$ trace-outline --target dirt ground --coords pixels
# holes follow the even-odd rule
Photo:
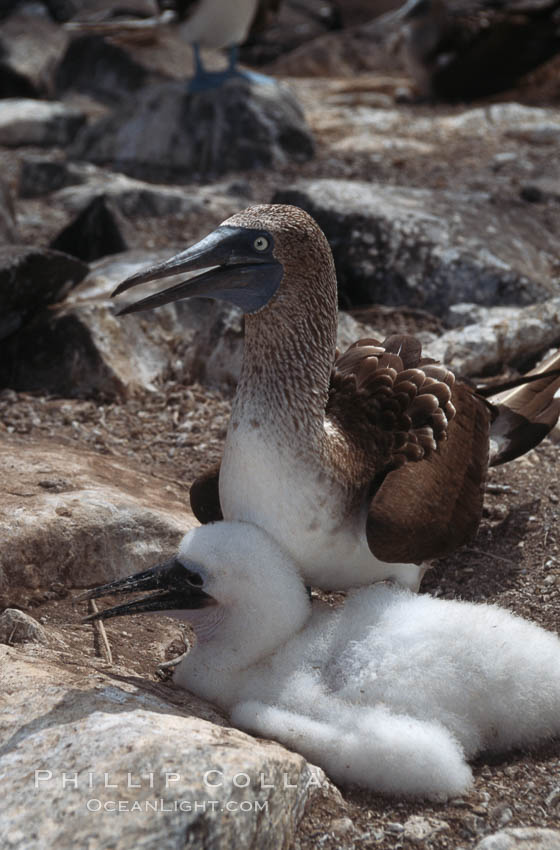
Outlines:
[[[558,472],[559,445],[550,438],[528,456],[491,472],[482,525],[474,542],[453,556],[435,565],[424,581],[423,590],[448,598],[495,602],[560,633],[560,476]],[[196,475],[220,457],[232,398],[219,391],[169,380],[157,393],[120,402],[108,402],[55,398],[6,390],[0,392],[0,428],[26,442],[40,436],[110,454],[136,458],[143,471],[167,478],[187,501],[188,487]],[[321,802],[306,813],[297,836],[301,850],[360,847],[394,848],[418,846],[404,828],[411,815],[426,818],[434,830],[420,843],[429,848],[472,848],[483,835],[505,827],[536,825],[560,828],[560,745],[559,741],[529,754],[514,753],[502,759],[481,758],[475,765],[475,785],[470,794],[445,804],[397,802],[357,789],[343,789],[346,806],[339,811],[326,810]],[[232,180],[245,182],[251,202],[270,200],[273,190],[303,176],[359,178],[410,186],[480,188],[491,183],[499,218],[500,205],[511,204],[528,171],[522,163],[529,161],[531,174],[560,175],[548,147],[519,148],[519,161],[506,164],[507,180],[498,181],[487,165],[499,151],[492,140],[459,140],[436,159],[392,153],[374,158],[365,153],[331,153],[329,144],[345,135],[345,128],[324,119],[330,98],[332,109],[341,93],[357,103],[371,101],[373,95],[393,92],[399,81],[372,77],[360,80],[294,82],[315,131],[320,130],[317,158],[304,166],[287,166],[273,173],[234,174]],[[63,586],[33,589],[15,588],[5,603],[20,607],[59,633],[67,654],[79,654],[85,663],[105,667],[92,627],[79,624],[87,607],[72,603],[73,591]],[[106,625],[116,664],[157,682],[156,664],[182,650],[179,627],[168,620],[163,633],[155,621],[134,617]],[[182,248],[217,223],[178,217],[137,222],[127,235],[130,246]],[[26,202],[21,226],[23,241],[46,244],[62,225],[56,211],[49,215],[42,200]],[[553,74],[548,84],[536,88],[527,83],[514,96],[527,103],[560,102],[560,88]],[[0,151],[0,166],[15,185],[20,151]],[[559,214],[548,205],[535,204],[532,213],[546,225]],[[408,115],[434,115],[433,105],[402,106],[404,124]],[[387,333],[405,319],[397,314],[387,318]],[[459,111],[461,107],[437,107],[441,115]]]

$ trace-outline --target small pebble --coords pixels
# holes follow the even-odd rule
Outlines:
[[[47,636],[45,631],[39,622],[18,609],[6,608],[0,616],[0,643],[4,643],[10,645],[21,643],[32,642],[47,643]]]
[[[493,819],[497,826],[501,827],[506,825],[511,821],[513,817],[513,813],[512,809],[508,806],[496,807],[499,809],[498,811],[494,810],[493,815]]]
[[[547,808],[556,807],[560,802],[560,786],[558,786],[549,793],[545,799],[545,804]]]
[[[354,822],[348,817],[335,818],[331,823],[329,831],[333,833],[344,834],[348,833],[355,830]]]

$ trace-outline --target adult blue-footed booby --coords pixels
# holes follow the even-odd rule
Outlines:
[[[195,91],[218,86],[228,78],[239,75],[270,83],[272,79],[251,72],[239,71],[236,66],[238,45],[245,41],[263,0],[186,0],[171,3],[179,16],[179,30],[182,38],[193,46],[195,58],[195,75],[190,84],[190,90]],[[221,48],[229,48],[229,68],[224,72],[208,72],[203,66],[200,54],[200,47]],[[160,0],[159,5],[164,7],[171,5],[165,0]]]
[[[165,612],[192,623],[198,641],[177,667],[174,682],[226,709],[235,725],[262,736],[275,738],[323,767],[335,781],[357,783],[378,792],[421,797],[452,796],[466,791],[473,780],[467,761],[482,751],[501,752],[560,734],[560,642],[559,638],[497,606],[436,599],[385,583],[350,591],[343,606],[335,608],[317,600],[311,601],[296,566],[282,547],[261,529],[246,523],[218,522],[189,531],[181,543],[178,555],[167,563],[83,594],[92,599],[114,592],[157,591],[147,597],[94,614],[88,620],[152,611]]]
[[[223,518],[251,522],[261,527],[290,552],[308,583],[328,589],[345,588],[391,577],[417,589],[427,561],[453,551],[472,535],[480,522],[488,461],[490,420],[500,442],[494,464],[519,455],[538,443],[554,425],[560,412],[560,399],[552,398],[560,386],[559,372],[515,390],[495,408],[445,367],[421,356],[420,342],[409,336],[391,336],[383,342],[361,339],[344,354],[336,356],[337,308],[336,275],[329,244],[315,221],[300,208],[280,205],[261,205],[235,215],[199,243],[165,262],[129,278],[115,290],[115,294],[146,281],[203,268],[209,271],[123,309],[123,314],[198,295],[225,300],[241,307],[246,315],[243,365],[230,419],[222,465],[197,481],[191,489],[191,508],[202,522]]]
[[[277,10],[281,0],[156,0],[161,14],[150,18],[110,20],[72,21],[67,25],[68,29],[116,36],[145,32],[169,25],[176,25],[183,40],[193,46],[195,73],[189,84],[189,90],[193,92],[216,88],[232,77],[242,77],[260,83],[272,84],[272,78],[253,72],[237,69],[237,49],[245,40],[257,18],[261,27],[268,12]],[[200,54],[200,47],[215,48],[227,48],[229,52],[229,65],[225,71],[208,71],[204,68]]]

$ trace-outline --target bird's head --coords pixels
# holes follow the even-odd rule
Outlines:
[[[150,569],[93,589],[81,595],[78,599],[94,599],[108,595],[150,592],[142,597],[90,615],[87,620],[103,620],[124,615],[148,613],[162,613],[191,623],[200,642],[222,642],[244,656],[258,657],[281,643],[301,627],[309,615],[310,602],[303,581],[291,559],[265,531],[249,523],[223,521],[195,528],[186,534],[175,557]]]
[[[119,313],[126,314],[197,296],[227,301],[239,307],[248,315],[257,314],[283,295],[289,297],[289,287],[302,290],[296,294],[300,304],[305,305],[306,290],[324,287],[325,293],[317,292],[314,297],[324,298],[331,289],[332,311],[336,310],[336,280],[331,252],[324,234],[314,220],[300,208],[286,205],[258,205],[236,214],[225,221],[214,231],[193,246],[164,262],[133,275],[119,285],[114,291],[116,295],[145,282],[203,270],[197,275],[125,307]]]

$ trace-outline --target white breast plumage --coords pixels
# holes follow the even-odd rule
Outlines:
[[[324,470],[296,457],[259,428],[241,424],[235,430],[230,427],[220,473],[220,498],[224,519],[251,522],[266,530],[295,560],[308,582],[332,590],[393,578],[411,589],[417,590],[425,568],[414,564],[383,563],[372,555],[364,533],[366,505],[361,516],[355,513],[341,520],[337,487],[328,486]]]
[[[258,0],[204,0],[200,0],[194,11],[181,26],[181,32],[186,41],[195,42],[204,47],[223,48],[242,43],[246,37],[255,14]]]

